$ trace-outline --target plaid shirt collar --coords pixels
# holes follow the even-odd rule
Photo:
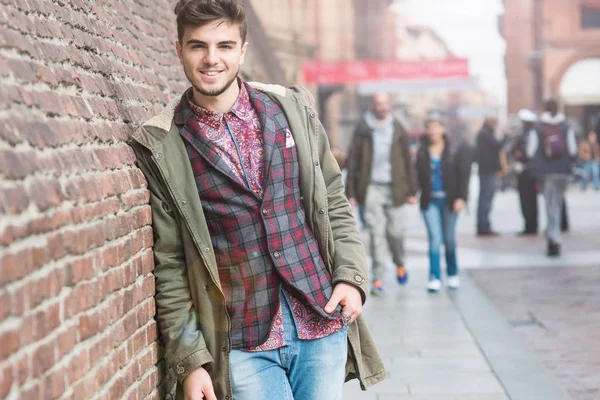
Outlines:
[[[251,120],[253,108],[250,99],[246,86],[240,78],[238,78],[236,83],[240,86],[240,91],[237,100],[229,111],[224,113],[209,110],[197,105],[193,101],[193,88],[191,87],[184,93],[183,98],[187,106],[194,116],[201,122],[215,129],[219,129],[221,123],[226,115],[231,113],[241,120],[247,122]],[[178,115],[182,107],[177,107],[175,118],[175,124],[184,123],[184,119],[182,115]]]

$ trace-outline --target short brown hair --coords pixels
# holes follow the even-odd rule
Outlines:
[[[245,11],[239,0],[179,0],[173,11],[177,17],[177,23],[178,39],[181,44],[183,40],[184,33],[187,26],[199,27],[218,20],[225,20],[230,22],[239,24],[242,44],[246,42],[247,26]]]

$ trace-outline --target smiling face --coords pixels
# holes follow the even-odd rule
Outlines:
[[[248,43],[242,43],[239,25],[225,20],[218,20],[198,27],[186,26],[182,41],[176,43],[178,57],[184,69],[186,76],[194,88],[195,96],[199,95],[210,97],[216,97],[230,94],[238,90],[237,85],[232,85],[236,80],[239,70],[243,63]]]

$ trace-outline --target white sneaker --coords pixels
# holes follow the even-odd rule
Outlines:
[[[441,281],[437,279],[432,279],[434,280],[429,281],[427,285],[427,290],[430,292],[437,292],[441,289],[442,285],[442,283]]]
[[[449,276],[447,280],[447,285],[449,289],[457,290],[460,286],[460,280],[458,276],[456,275],[452,276]]]

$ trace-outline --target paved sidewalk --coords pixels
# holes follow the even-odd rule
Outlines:
[[[364,312],[386,364],[389,375],[388,380],[371,388],[366,392],[361,392],[356,381],[346,384],[344,400],[390,400],[394,399],[429,400],[500,400],[509,399],[479,348],[448,293],[442,292],[432,296],[425,291],[425,270],[418,271],[412,270],[411,285],[401,288],[396,285],[388,285],[386,295],[378,298],[370,297]]]
[[[525,342],[476,284],[463,273],[463,285],[458,292],[443,291],[437,294],[428,294],[425,289],[428,267],[426,234],[418,209],[414,206],[409,212],[407,249],[410,283],[404,288],[396,284],[392,265],[388,271],[385,296],[379,298],[369,297],[364,313],[387,366],[390,379],[365,391],[361,391],[356,381],[346,384],[344,400],[498,400],[502,399],[523,400],[552,400],[569,398],[556,379],[545,369]],[[500,193],[495,202],[494,226],[504,235],[494,239],[474,239],[474,208],[471,204],[471,215],[461,215],[458,226],[459,264],[463,270],[472,269],[484,270],[494,268],[552,268],[568,265],[590,266],[600,259],[597,224],[586,214],[592,209],[597,210],[598,193],[583,194],[576,192],[569,193],[572,231],[566,238],[563,258],[556,260],[548,259],[544,254],[545,241],[542,236],[524,239],[515,236],[522,226],[516,192]]]

